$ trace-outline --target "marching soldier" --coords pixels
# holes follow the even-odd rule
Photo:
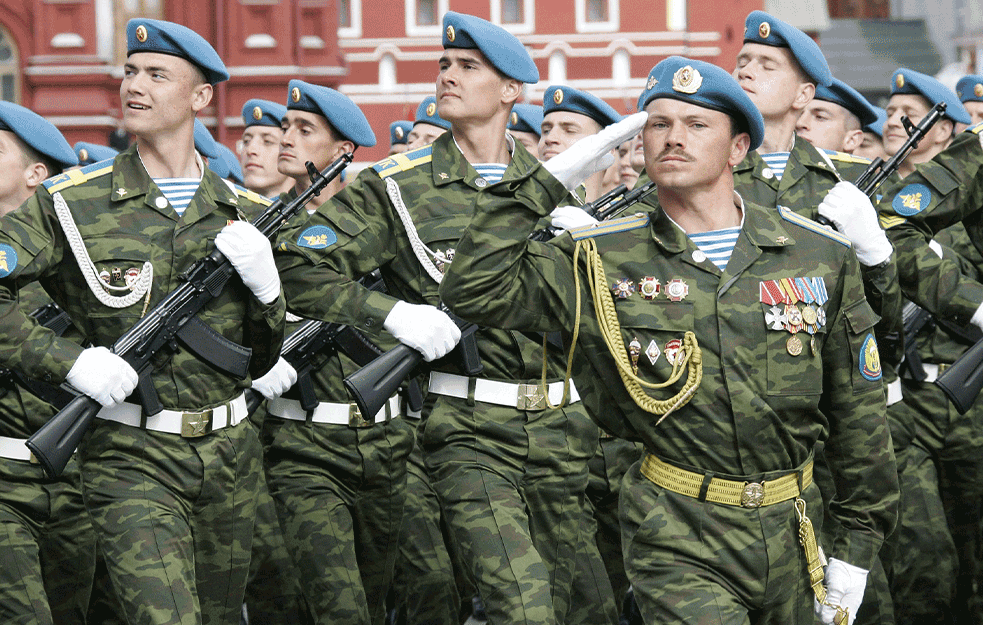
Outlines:
[[[427,96],[418,107],[412,129],[408,135],[407,144],[407,152],[432,143],[445,132],[450,129],[451,124],[439,115],[435,96]]]
[[[970,116],[971,120],[971,125],[979,124],[983,119],[983,75],[968,75],[961,78],[957,83],[956,90],[960,100]],[[966,128],[957,128],[957,131],[961,131]]]
[[[531,154],[538,155],[538,145],[541,138],[543,116],[543,107],[535,105],[519,103],[514,105],[509,118],[508,131],[511,136],[522,144]]]
[[[403,153],[408,150],[408,137],[413,126],[413,122],[400,120],[390,123],[390,156],[394,154]]]
[[[853,154],[863,141],[863,128],[877,121],[877,111],[861,94],[839,79],[833,78],[829,87],[820,84],[816,85],[814,98],[805,108],[798,120],[795,129],[796,135],[803,138],[817,148],[849,154]]]
[[[324,245],[314,250],[300,239],[282,240],[279,267],[289,288],[288,299],[294,312],[372,329],[381,326],[432,362],[447,353],[461,337],[457,326],[438,308],[437,287],[452,259],[457,240],[470,219],[475,198],[492,184],[516,179],[536,164],[536,159],[505,133],[508,117],[525,84],[538,82],[539,74],[527,51],[511,33],[480,18],[449,12],[443,18],[443,53],[440,59],[435,112],[452,124],[452,131],[439,136],[433,145],[380,161],[313,214],[305,227],[329,236]],[[538,337],[482,328],[473,335],[483,368],[480,376],[469,375],[456,357],[433,364],[428,399],[434,402],[418,432],[425,461],[455,543],[484,602],[490,622],[560,623],[567,609],[588,460],[596,448],[597,431],[578,405],[549,409],[546,398],[536,392],[546,357],[549,399],[558,402],[562,389],[560,356],[544,350]],[[372,293],[352,280],[379,267],[391,294]]]
[[[853,153],[854,155],[872,160],[879,158],[885,161],[889,159],[891,155],[887,154],[884,148],[883,141],[883,133],[887,118],[886,112],[883,108],[877,107],[873,107],[877,115],[876,121],[864,126],[864,137],[860,145]]]
[[[646,113],[644,135],[647,172],[658,185],[660,210],[573,232],[549,245],[527,240],[528,234],[585,173],[584,168],[625,138],[616,125],[520,178],[494,186],[478,198],[474,217],[439,290],[451,310],[477,322],[532,331],[560,330],[575,355],[571,370],[593,414],[610,434],[643,441],[647,455],[625,477],[621,511],[626,566],[646,622],[812,622],[814,601],[820,600],[822,622],[829,624],[840,607],[853,618],[864,592],[866,573],[895,520],[897,489],[873,329],[877,316],[865,299],[857,258],[846,239],[788,210],[752,204],[734,193],[732,170],[765,135],[761,115],[731,77],[711,64],[673,57],[654,67],[640,102]],[[812,524],[822,519],[820,495],[811,478],[813,444],[825,436],[836,485],[833,515],[839,527],[825,551],[830,557],[824,580]]]
[[[0,502],[0,621],[7,623],[54,623],[83,624],[93,581],[96,548],[95,535],[83,505],[78,464],[74,457],[60,477],[48,479],[24,442],[56,412],[49,403],[58,399],[54,388],[48,389],[49,396],[37,395],[7,370],[0,384]],[[12,103],[0,102],[0,166],[5,173],[0,189],[0,217],[17,208],[33,195],[44,180],[77,163],[76,155],[56,127],[34,112]],[[20,309],[26,313],[39,311],[51,301],[37,284],[20,290]],[[8,252],[0,263],[0,272],[10,272],[12,260]]]
[[[217,158],[208,160],[208,167],[221,177],[237,184],[243,183],[243,173],[237,157],[234,152],[224,145],[220,143],[216,143],[218,154]]]
[[[239,157],[243,175],[243,186],[265,197],[273,198],[292,187],[293,181],[278,170],[278,159],[281,139],[283,134],[281,123],[287,109],[281,104],[261,99],[250,99],[243,105],[242,116],[245,126],[240,142]]]
[[[49,179],[20,209],[3,217],[0,247],[6,266],[0,273],[0,339],[4,364],[53,383],[65,381],[103,405],[79,448],[83,496],[116,592],[128,623],[165,624],[238,623],[249,561],[260,453],[256,432],[246,424],[242,382],[218,370],[178,344],[171,358],[157,363],[149,379],[165,410],[145,415],[139,405],[125,401],[139,380],[130,364],[106,348],[141,318],[142,314],[179,285],[181,272],[216,246],[231,261],[239,276],[198,318],[218,335],[217,344],[245,343],[253,349],[248,373],[264,374],[275,361],[282,338],[284,304],[268,240],[238,215],[263,199],[241,188],[232,189],[205,166],[192,144],[194,115],[209,104],[215,84],[229,78],[223,63],[208,43],[193,31],[173,23],[140,18],[129,22],[126,27],[128,54],[120,90],[125,128],[137,142],[113,160]],[[37,325],[17,304],[18,291],[38,280],[95,347],[86,348]]]

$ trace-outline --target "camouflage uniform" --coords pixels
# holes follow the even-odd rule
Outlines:
[[[454,540],[461,548],[461,557],[481,595],[491,622],[557,623],[566,613],[575,552],[579,539],[580,510],[587,481],[586,463],[596,447],[597,431],[578,404],[554,411],[532,404],[528,410],[439,395],[418,431],[425,462]],[[474,199],[486,185],[456,147],[449,132],[432,145],[378,162],[311,216],[305,231],[330,233],[324,251],[304,247],[301,240],[281,238],[279,265],[291,309],[302,315],[333,320],[376,331],[398,298],[414,303],[438,304],[437,283],[429,277],[412,251],[403,225],[391,208],[386,179],[396,182],[423,242],[432,250],[452,249],[471,218]],[[509,383],[539,383],[544,355],[538,341],[515,333],[481,328],[477,333],[477,347],[485,369],[480,377]],[[390,295],[372,293],[343,276],[358,277],[380,266]],[[515,178],[537,162],[518,144],[504,178]],[[462,371],[453,356],[435,365],[433,370],[458,376]],[[550,354],[550,377],[559,378],[558,358]]]
[[[4,457],[0,459],[0,554],[0,623],[84,624],[95,567],[95,535],[82,501],[78,463],[73,456],[62,476],[49,480],[38,463]],[[19,385],[0,383],[0,437],[25,440],[56,412],[50,405]],[[20,291],[20,305],[24,311],[31,312],[50,301],[38,285],[30,285]]]
[[[244,422],[191,439],[96,418],[79,447],[83,498],[129,623],[238,623],[254,525],[256,480],[261,472],[259,442],[253,428]],[[205,171],[198,191],[180,219],[147,174],[134,146],[110,162],[102,162],[49,179],[24,206],[3,218],[0,242],[10,273],[0,281],[0,361],[51,382],[62,382],[83,348],[35,325],[16,305],[16,289],[35,280],[67,311],[87,341],[107,347],[141,318],[144,301],[119,310],[105,307],[88,288],[54,213],[52,194],[60,192],[70,208],[97,271],[118,287],[124,284],[126,272],[150,261],[155,269],[149,303],[151,307],[180,284],[180,273],[211,250],[213,237],[246,206],[264,199],[239,187],[234,191],[211,171]],[[236,278],[198,317],[226,339],[253,347],[250,374],[261,375],[275,362],[281,344],[284,306],[281,298],[266,307]],[[158,363],[151,379],[165,409],[196,412],[230,403],[249,382],[232,379],[178,345],[172,358]]]
[[[636,294],[615,303],[625,345],[637,336],[643,346],[682,338],[685,331],[697,332],[702,350],[702,381],[691,400],[656,425],[657,417],[637,408],[621,381],[591,309],[589,290],[582,284],[579,338],[573,371],[590,413],[613,435],[642,441],[648,454],[695,473],[742,482],[805,470],[816,441],[828,434],[837,489],[832,512],[839,527],[825,553],[868,569],[895,521],[898,494],[894,458],[890,448],[881,383],[863,349],[875,346],[871,331],[877,318],[864,298],[857,259],[843,239],[794,214],[747,204],[742,232],[724,273],[707,260],[692,259],[697,249],[660,211],[611,224],[612,235],[595,237],[608,282],[652,276],[686,281],[689,294],[677,301],[657,297],[649,301]],[[624,478],[621,511],[626,567],[646,622],[746,623],[752,609],[759,622],[812,623],[814,618],[804,553],[797,543],[798,523],[791,499],[754,509],[708,503],[655,486],[636,463]],[[564,193],[563,187],[540,167],[528,179],[497,184],[478,199],[475,219],[458,244],[455,261],[440,288],[441,297],[459,314],[483,323],[538,331],[561,330],[568,345],[576,316],[577,293],[571,268],[572,237],[563,236],[552,245],[525,241],[527,233]],[[768,331],[765,318],[768,307],[759,300],[760,281],[803,275],[822,275],[828,289],[827,322],[817,333],[816,351],[793,356],[787,351],[788,332]],[[638,375],[651,382],[665,382],[671,368],[664,356],[651,361],[643,353]],[[814,522],[821,520],[819,491],[811,485],[801,495]],[[658,396],[679,390],[679,381]],[[581,236],[608,230],[583,229]]]

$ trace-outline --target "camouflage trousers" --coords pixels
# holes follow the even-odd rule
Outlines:
[[[271,417],[264,423],[264,440],[269,441],[264,460],[269,488],[275,502],[287,549],[299,570],[304,597],[316,623],[381,623],[385,614],[385,601],[395,566],[406,479],[406,461],[412,445],[412,428],[400,418],[364,428],[351,428],[346,425],[312,424]]]
[[[642,445],[621,439],[601,437],[597,451],[589,462],[589,481],[586,493],[583,532],[583,544],[577,555],[577,569],[574,577],[571,604],[566,620],[569,625],[586,624],[617,623],[621,606],[629,587],[624,565],[618,510],[622,479],[627,471],[641,456]]]
[[[77,460],[71,460],[63,475],[53,480],[46,479],[40,465],[16,460],[0,459],[0,584],[0,624],[84,624],[95,564],[95,535],[82,501]]]
[[[425,469],[419,445],[415,443],[407,464],[406,498],[399,541],[399,548],[393,585],[398,622],[410,625],[447,625],[464,621],[467,615],[461,613],[463,599],[470,609],[469,599],[475,590],[466,579],[452,542],[448,540],[438,500]],[[407,419],[415,429],[420,419]]]
[[[129,625],[238,625],[248,572],[255,511],[257,481],[261,471],[259,443],[254,428],[245,422],[193,439],[131,427],[108,421],[96,421],[81,445],[83,497],[98,536],[99,545],[123,611]]]
[[[625,474],[620,507],[626,569],[645,623],[665,625],[684,623],[691,625],[742,625],[750,623],[776,625],[813,625],[815,618],[813,609],[814,595],[809,585],[805,556],[798,540],[798,521],[792,500],[751,510],[739,507],[704,502],[660,488],[641,474],[638,462]],[[801,496],[807,502],[807,514],[816,526],[822,523],[821,500],[818,487],[812,483]]]
[[[598,431],[579,403],[562,409],[529,412],[440,395],[424,423],[421,437],[425,462],[454,541],[460,548],[463,563],[484,602],[489,624],[561,624],[567,612],[577,549],[580,543],[583,498],[587,483],[587,462],[596,450]]]

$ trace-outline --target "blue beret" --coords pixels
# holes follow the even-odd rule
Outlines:
[[[814,40],[797,28],[765,12],[757,10],[751,12],[747,17],[745,23],[744,42],[788,48],[805,73],[819,85],[828,86],[832,84],[833,76],[824,55]]]
[[[422,122],[437,126],[446,130],[450,130],[451,124],[439,116],[437,109],[436,100],[435,96],[427,96],[417,108],[414,124]]]
[[[501,27],[478,17],[448,11],[443,18],[443,48],[479,49],[493,66],[507,76],[525,83],[535,83],[539,81],[539,72],[529,53],[516,37]]]
[[[831,86],[816,85],[815,99],[831,102],[846,109],[860,120],[861,127],[875,122],[877,115],[875,108],[857,91],[839,79],[834,78]]]
[[[928,100],[929,104],[933,106],[940,102],[945,102],[947,106],[945,116],[954,122],[966,124],[972,124],[971,117],[954,92],[933,77],[905,68],[899,68],[893,73],[891,87],[891,95],[902,94],[919,95]]]
[[[105,160],[114,158],[119,152],[113,148],[106,146],[85,142],[78,142],[72,147],[78,159],[78,164],[84,166]]]
[[[217,158],[219,155],[217,144],[211,134],[200,120],[196,118],[194,122],[194,139],[195,149],[204,156],[210,159]]]
[[[542,123],[544,115],[543,107],[529,104],[523,104],[515,104],[509,118],[508,129],[520,132],[529,132],[541,137],[542,129]]]
[[[257,99],[250,99],[244,105],[242,109],[242,116],[246,128],[257,125],[280,128],[283,119],[286,113],[286,107],[281,104],[267,100]]]
[[[543,115],[558,111],[578,113],[589,117],[598,123],[602,128],[619,121],[623,118],[615,109],[599,98],[590,93],[565,86],[549,86],[544,93]]]
[[[346,139],[358,146],[371,147],[376,145],[376,138],[367,119],[362,111],[350,98],[331,88],[311,84],[295,79],[288,83],[288,94],[287,109],[307,111],[324,117],[333,128]]]
[[[413,122],[401,120],[395,121],[390,124],[390,144],[392,145],[407,144],[408,135],[413,126]]]
[[[50,159],[64,168],[73,166],[78,164],[78,160],[72,148],[58,129],[50,122],[31,110],[16,104],[0,100],[0,130],[8,130],[18,137],[22,142],[37,152]]]
[[[887,115],[885,109],[878,107],[873,107],[877,115],[877,117],[875,121],[864,126],[864,132],[871,132],[883,138],[883,132],[887,119]]]
[[[229,79],[229,75],[225,65],[213,47],[201,36],[187,27],[171,22],[142,18],[136,18],[129,21],[126,28],[127,38],[127,55],[142,52],[162,53],[182,58],[197,66],[204,74],[209,83],[213,85]]]
[[[961,78],[958,82],[956,88],[957,93],[961,102],[983,102],[983,75],[968,75]]]
[[[764,123],[760,112],[734,78],[724,70],[707,62],[673,56],[662,61],[650,71],[645,89],[638,99],[638,110],[643,110],[648,103],[657,98],[672,98],[725,113],[741,122],[750,135],[750,151],[755,149],[762,143],[764,132]]]
[[[241,167],[235,154],[229,148],[222,144],[215,143],[219,153],[218,157],[209,160],[208,167],[221,177],[229,179],[239,184],[242,184],[243,178]]]

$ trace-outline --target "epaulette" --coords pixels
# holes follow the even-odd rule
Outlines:
[[[895,215],[878,214],[878,219],[882,229],[886,230],[907,222],[905,218]]]
[[[798,214],[787,208],[782,206],[778,206],[778,211],[783,219],[800,227],[835,241],[847,247],[851,247],[851,241],[846,237],[832,229],[824,226],[808,218]]]
[[[273,202],[268,198],[232,182],[229,186],[233,189],[238,197],[244,198],[250,201],[263,206],[270,206]]]
[[[423,147],[405,153],[392,155],[375,163],[372,167],[379,175],[383,179],[398,173],[412,169],[420,165],[428,163],[432,160],[432,143]]]
[[[838,162],[862,164],[867,165],[871,163],[871,160],[864,157],[852,155],[847,153],[823,149],[822,151],[833,160]]]
[[[112,172],[113,164],[113,159],[107,159],[87,166],[79,169],[70,170],[46,180],[41,184],[51,193],[58,192],[66,188],[74,186]]]
[[[978,135],[983,134],[983,122],[981,122],[972,127],[969,128],[965,131],[973,133]]]
[[[647,226],[649,222],[649,215],[644,213],[636,213],[633,215],[611,220],[607,220],[599,223],[568,230],[574,240],[578,240],[627,231]]]

